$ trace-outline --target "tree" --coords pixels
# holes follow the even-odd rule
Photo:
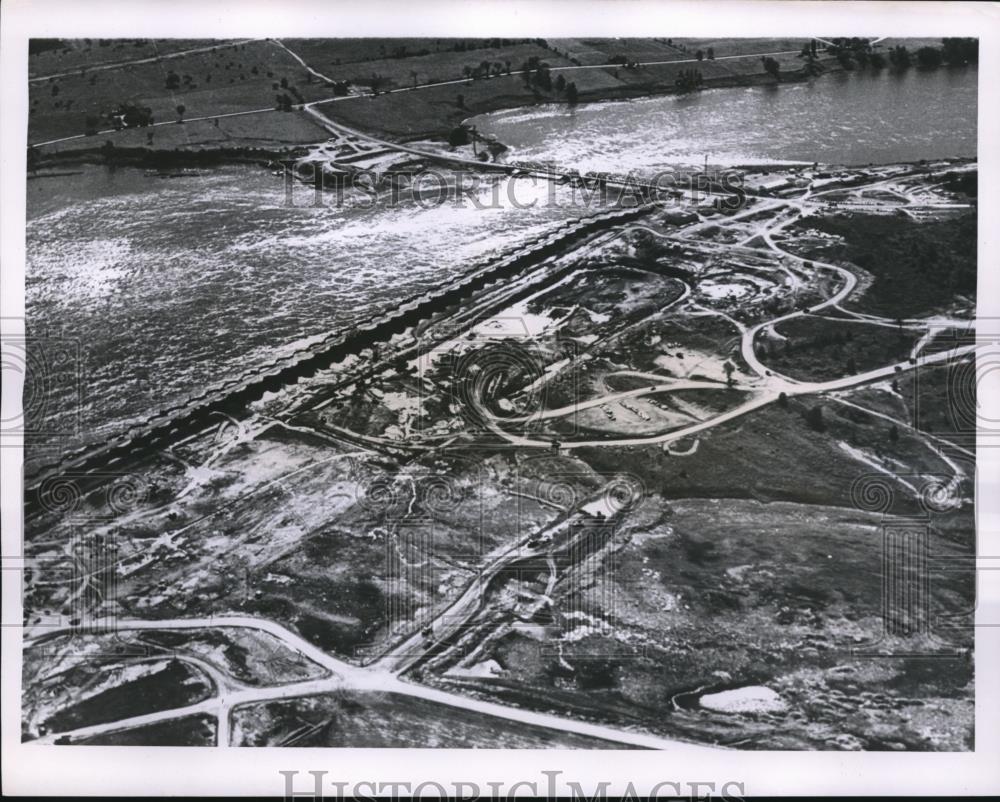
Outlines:
[[[942,59],[950,65],[961,65],[978,62],[978,40],[974,38],[943,38],[942,43]]]
[[[788,398],[786,392],[783,391],[779,393],[778,399],[778,403],[780,407],[784,408],[788,408]]]
[[[907,48],[902,45],[889,49],[889,60],[892,65],[898,69],[905,69],[910,67],[912,62],[911,55]]]
[[[534,75],[533,82],[534,85],[546,91],[551,91],[553,87],[553,83],[549,69],[546,64],[542,64],[537,69]]]
[[[696,52],[696,59],[701,62],[704,58],[704,54],[702,50],[698,49]]]
[[[168,74],[165,80],[165,87],[169,90],[174,90],[180,87],[180,78],[172,69]]]
[[[780,65],[778,61],[772,57],[768,56],[763,56],[762,61],[763,67],[766,73],[777,79],[779,77],[780,69]]]
[[[707,49],[707,58],[710,60],[714,60],[715,56],[714,52],[714,48],[710,47],[708,48]]]
[[[578,100],[578,91],[575,82],[569,82],[566,86],[566,96],[567,102],[571,105],[577,104]]]
[[[680,71],[675,81],[675,86],[682,92],[688,92],[696,90],[702,85],[703,81],[700,71],[692,69],[685,69]]]
[[[735,370],[735,365],[731,361],[727,359],[723,364],[723,368],[726,374],[727,380],[727,385],[731,386],[733,383],[732,376]]]
[[[942,53],[938,48],[927,46],[919,48],[916,52],[917,65],[922,69],[934,69],[941,66],[942,62]]]
[[[186,108],[183,104],[179,104],[176,106],[176,110],[178,117],[178,123],[183,123],[183,116]]]
[[[470,139],[469,134],[469,129],[463,125],[454,127],[449,135],[449,145],[454,148],[469,144]]]
[[[899,434],[898,427],[894,423],[889,430],[889,438],[892,443],[898,442],[899,438]]]
[[[555,82],[555,88],[557,92],[561,92],[565,89],[566,85],[566,79],[561,73],[557,78]]]

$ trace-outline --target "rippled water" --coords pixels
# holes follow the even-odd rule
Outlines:
[[[28,181],[26,305],[30,332],[79,342],[78,369],[55,374],[44,390],[74,408],[79,383],[83,400],[77,439],[94,440],[229,375],[293,351],[306,340],[350,325],[414,293],[437,287],[487,254],[581,212],[568,205],[547,203],[549,188],[519,181],[516,197],[533,208],[515,208],[502,194],[500,208],[477,209],[471,202],[368,208],[357,198],[341,207],[312,208],[310,190],[299,187],[289,207],[281,178],[259,168],[223,168],[204,174],[163,180],[138,170],[89,167],[76,175]],[[838,75],[801,85],[709,91],[696,96],[589,105],[568,113],[564,106],[510,111],[478,118],[477,125],[514,147],[515,157],[550,158],[582,169],[624,169],[700,161],[707,150],[713,163],[788,160],[847,162],[889,161],[975,154],[976,72],[970,69],[898,76]]]
[[[492,189],[482,189],[480,210],[471,201],[367,207],[364,196],[349,198],[343,207],[312,208],[312,191],[297,185],[289,208],[282,179],[258,168],[224,168],[205,175],[166,179],[145,175],[142,170],[92,167],[73,177],[32,179],[28,184],[27,266],[26,285],[28,326],[34,335],[60,333],[80,341],[85,402],[82,429],[86,439],[119,429],[163,403],[188,396],[206,384],[295,350],[309,339],[350,325],[415,293],[433,289],[487,255],[580,211],[549,203],[547,185],[519,180],[513,197],[532,208],[515,209],[502,189],[499,208],[492,208]],[[60,374],[47,392],[71,394],[70,375]]]
[[[550,160],[575,166],[582,171],[616,171],[702,163],[707,154],[710,164],[723,165],[787,162],[819,162],[850,165],[976,155],[977,69],[966,67],[932,71],[834,73],[805,83],[776,86],[711,90],[684,96],[665,96],[628,101],[582,105],[573,110],[562,104],[504,111],[478,116],[473,121],[482,133],[494,135],[512,148],[511,159]]]

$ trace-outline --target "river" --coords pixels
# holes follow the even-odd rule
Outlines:
[[[43,378],[45,405],[30,408],[34,428],[68,435],[64,448],[82,441],[97,441],[145,417],[155,408],[187,397],[206,385],[291,352],[309,339],[350,326],[416,292],[434,288],[487,255],[582,211],[569,205],[549,202],[549,187],[524,178],[516,187],[517,206],[503,193],[497,205],[488,186],[477,195],[485,209],[471,202],[381,204],[370,209],[366,198],[349,197],[343,205],[312,206],[310,190],[298,187],[288,205],[283,179],[257,167],[229,167],[173,178],[157,178],[137,169],[90,166],[69,175],[28,180],[26,299],[29,333],[73,344],[72,361]],[[549,159],[581,170],[647,168],[701,161],[706,151],[714,164],[759,161],[883,162],[975,154],[976,70],[964,69],[902,75],[832,75],[804,84],[706,91],[694,96],[583,105],[574,110],[549,105],[477,117],[479,127],[512,147],[512,158]],[[79,407],[71,422],[46,423],[47,418]]]
[[[711,165],[726,166],[789,162],[855,165],[977,155],[977,71],[974,66],[924,72],[914,69],[904,72],[839,72],[801,83],[764,87],[715,89],[687,95],[663,96],[620,102],[585,104],[572,109],[564,104],[549,104],[482,115],[469,120],[484,134],[494,136],[511,148],[510,158],[554,162],[586,171],[623,172],[703,163],[706,155]]]

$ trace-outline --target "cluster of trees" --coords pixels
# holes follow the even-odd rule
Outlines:
[[[889,49],[889,61],[894,67],[902,69],[909,68],[912,63],[912,58],[908,49],[903,44]]]
[[[827,53],[835,56],[845,69],[852,69],[856,66],[867,67],[878,70],[883,69],[888,65],[897,70],[906,70],[915,64],[922,69],[934,69],[944,65],[962,65],[978,62],[978,40],[973,38],[944,38],[940,47],[925,45],[912,52],[906,46],[901,44],[889,48],[886,56],[874,48],[868,40],[856,37],[831,39],[826,48]],[[815,39],[811,44],[803,48],[803,55],[816,56]]]
[[[463,52],[468,50],[485,49],[496,49],[509,47],[524,44],[535,44],[546,49],[549,46],[546,40],[541,38],[531,39],[517,39],[493,38],[489,39],[468,41],[464,40],[460,40],[453,43],[452,48],[453,52]]]
[[[126,102],[120,104],[107,115],[107,120],[116,131],[124,128],[145,127],[153,125],[154,119],[152,109],[148,107],[141,107],[135,104]],[[85,121],[86,132],[89,136],[96,133],[100,122],[97,118],[88,115]]]
[[[978,63],[978,40],[973,38],[944,38],[941,47],[925,46],[918,48],[913,55],[902,45],[890,49],[890,63],[899,68],[908,68],[915,62],[920,69],[935,69],[943,65],[956,66]]]
[[[487,79],[491,77],[499,77],[505,74],[509,76],[511,73],[511,63],[508,59],[505,62],[484,60],[477,65],[473,67],[466,65],[463,69],[463,75],[466,79],[473,80],[478,80]],[[537,57],[533,57],[537,61]]]
[[[532,57],[522,65],[522,75],[526,88],[531,88],[537,100],[540,96],[540,91],[562,94],[564,93],[568,102],[574,104],[578,102],[578,90],[575,82],[567,82],[564,76],[560,74],[553,80],[550,67],[547,62],[540,62],[536,57]]]
[[[272,83],[272,89],[277,90],[287,90],[287,92],[281,92],[276,94],[276,108],[280,111],[291,111],[294,103],[304,103],[305,99],[296,86],[290,84],[287,78],[283,78],[278,82]]]
[[[181,76],[171,69],[167,75],[165,81],[165,88],[171,91],[175,91],[179,89],[189,90],[195,88],[195,85],[192,76],[188,74]],[[211,82],[211,74],[206,74],[206,82]]]
[[[978,63],[978,39],[972,38],[943,38],[942,43],[942,55],[944,62],[950,65],[961,65],[971,63]]]
[[[455,41],[436,39],[433,44],[433,50],[426,47],[410,50],[408,45],[401,44],[390,49],[384,44],[379,44],[377,53],[366,56],[357,55],[347,60],[351,62],[371,61],[387,59],[402,59],[429,55],[433,52],[449,51],[454,52],[463,52],[487,49],[498,49],[527,44],[536,44],[543,47],[548,47],[544,39],[520,39],[493,38],[478,40],[459,40]],[[343,60],[339,58],[333,58],[330,63],[337,66],[341,65]]]
[[[533,87],[547,91],[552,91],[553,85],[550,70],[550,65],[546,62],[541,62],[537,56],[533,56],[521,64],[521,73],[526,87],[530,88]]]
[[[634,70],[639,69],[639,64],[638,62],[620,54],[616,54],[609,59],[609,63],[614,64],[619,64],[627,69]]]
[[[429,50],[425,48],[420,49],[411,53],[405,44],[393,49],[388,55],[389,58],[398,59],[407,58],[413,56],[425,56],[430,54]],[[385,56],[385,49],[382,45],[382,52]]]
[[[350,82],[345,80],[341,81],[327,82],[326,86],[332,89],[335,96],[344,96],[350,93]]]
[[[703,78],[700,70],[693,69],[682,69],[675,80],[675,85],[679,91],[684,92],[694,91],[702,87],[703,83]]]

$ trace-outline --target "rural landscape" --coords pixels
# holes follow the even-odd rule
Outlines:
[[[972,39],[815,38],[699,39],[35,39],[29,53],[26,364],[34,371],[25,399],[22,741],[64,745],[961,751],[974,750],[976,381],[978,40]]]

